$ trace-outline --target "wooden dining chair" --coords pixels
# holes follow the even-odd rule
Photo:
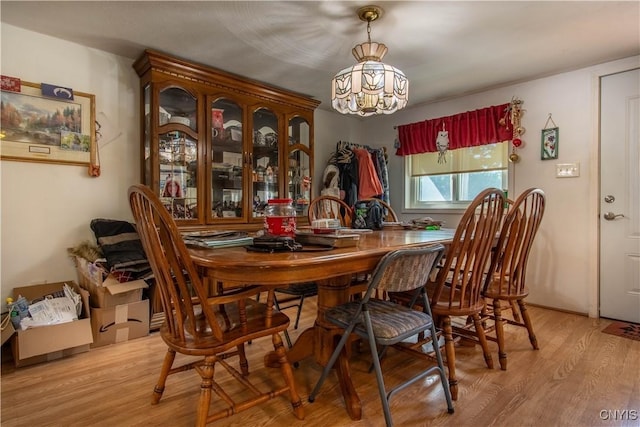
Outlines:
[[[487,338],[498,343],[498,355],[501,369],[507,370],[507,357],[505,346],[504,323],[526,328],[528,332],[530,343],[535,350],[539,349],[538,343],[526,305],[525,300],[529,293],[529,289],[526,285],[526,277],[528,258],[536,235],[543,217],[545,208],[545,194],[541,189],[531,188],[524,191],[511,206],[503,224],[500,235],[485,282],[482,294],[486,301],[488,310],[486,314],[493,322],[493,329],[496,334],[487,334]],[[511,318],[503,316],[511,310]],[[493,330],[485,330],[485,334]]]
[[[302,403],[294,384],[292,369],[280,335],[289,325],[288,317],[274,309],[274,288],[255,286],[240,287],[211,296],[199,276],[173,218],[163,206],[158,197],[148,186],[134,185],[129,188],[129,200],[138,233],[152,269],[161,298],[165,316],[164,322],[160,329],[160,335],[168,347],[152,397],[152,404],[157,404],[162,397],[168,376],[193,369],[200,375],[200,395],[197,405],[196,425],[201,426],[213,421],[266,402],[288,392],[295,418],[304,419]],[[248,380],[249,369],[244,347],[248,341],[271,336],[285,386],[277,386],[272,390],[262,391]],[[223,389],[214,374],[215,367],[222,367],[247,390],[237,401]],[[173,366],[177,353],[198,358],[180,366]],[[210,412],[212,392],[217,395],[224,408]],[[267,292],[266,303],[259,303],[253,298],[260,292]],[[231,357],[238,357],[240,371],[227,361]]]
[[[323,195],[315,198],[310,202],[308,213],[309,225],[316,219],[338,219],[342,227],[351,227],[353,216],[353,209],[344,201],[336,197]]]
[[[429,366],[387,392],[379,359],[378,346],[388,347],[420,333],[437,336],[435,324],[432,317],[424,283],[443,254],[444,246],[439,244],[426,247],[396,250],[385,255],[378,264],[373,273],[367,290],[361,300],[350,302],[330,308],[325,313],[325,320],[345,330],[309,397],[310,402],[314,401],[320,389],[339,357],[347,357],[345,345],[353,334],[369,342],[370,354],[375,371],[379,393],[387,426],[393,425],[389,405],[389,401],[394,394],[428,375],[438,373],[449,413],[453,413],[454,409],[439,345],[434,348],[437,363]],[[415,310],[403,305],[373,297],[377,293],[383,293],[388,291],[407,292],[421,300],[422,310]]]
[[[484,301],[481,295],[484,279],[484,273],[490,258],[491,249],[494,244],[504,210],[504,196],[501,190],[491,188],[480,192],[468,206],[456,229],[453,240],[437,270],[435,277],[427,282],[427,289],[431,302],[431,308],[434,318],[443,331],[450,386],[453,399],[457,400],[458,390],[458,383],[456,375],[456,362],[453,318],[458,318],[465,322],[469,319],[478,329],[478,341],[482,348],[487,367],[493,369],[493,362],[487,339],[481,326],[481,314],[484,308]],[[430,353],[423,350],[433,341],[431,336],[420,336],[411,342],[399,342],[396,347],[431,358]],[[411,300],[406,293],[393,293],[388,296],[393,300],[411,304]]]
[[[498,343],[498,354],[501,370],[507,370],[507,358],[504,339],[504,323],[527,328],[532,348],[538,349],[537,341],[524,300],[528,294],[528,289],[525,285],[527,260],[536,234],[543,216],[545,204],[545,196],[543,190],[531,188],[522,193],[514,202],[510,202],[507,213],[502,222],[498,241],[492,250],[491,262],[486,272],[482,294],[485,301],[485,308],[481,315],[483,332],[487,339]],[[473,322],[467,322],[466,325],[453,326],[454,334],[478,344],[478,332]]]

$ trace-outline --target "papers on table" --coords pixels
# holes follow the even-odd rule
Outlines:
[[[230,247],[251,245],[253,242],[253,238],[248,236],[248,233],[244,232],[230,231],[198,231],[194,232],[188,232],[182,234],[185,244],[193,246],[212,248]]]

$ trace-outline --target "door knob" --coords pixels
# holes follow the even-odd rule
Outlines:
[[[611,221],[618,217],[624,217],[624,215],[622,214],[615,214],[612,212],[606,212],[604,215],[604,219],[610,221]]]

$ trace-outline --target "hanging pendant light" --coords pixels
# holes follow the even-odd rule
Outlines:
[[[366,6],[359,9],[357,13],[360,19],[367,22],[367,28],[368,42],[357,45],[351,50],[358,63],[353,66],[339,71],[332,80],[332,106],[339,112],[345,114],[356,114],[364,117],[376,114],[390,114],[405,107],[408,101],[408,87],[409,83],[403,72],[394,67],[381,62],[388,49],[383,43],[371,42],[371,29],[369,24],[382,16],[382,9],[377,6]]]

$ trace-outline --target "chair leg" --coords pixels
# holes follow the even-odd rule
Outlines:
[[[489,311],[487,307],[487,302],[485,299],[485,302],[480,314],[480,316],[482,320],[482,326],[486,331],[487,327],[487,321],[490,317]]]
[[[516,303],[514,300],[511,300],[510,303],[512,314],[513,320],[516,322],[521,322],[519,311],[517,308]]]
[[[272,335],[272,339],[276,355],[277,355],[278,359],[285,382],[289,389],[290,399],[294,414],[295,417],[301,420],[304,420],[304,411],[300,397],[295,386],[292,367],[287,357],[280,335],[277,333]]]
[[[424,310],[428,315],[432,317],[432,321],[430,326],[431,344],[436,357],[437,364],[437,368],[440,378],[440,382],[444,392],[447,405],[448,413],[450,414],[454,413],[454,410],[451,391],[446,377],[442,355],[439,335],[436,327],[436,323],[431,311],[429,308],[429,304],[425,290],[421,290],[420,294],[422,298]],[[434,369],[432,367],[428,370]],[[423,331],[420,335],[423,335]]]
[[[458,394],[458,382],[456,378],[455,361],[455,350],[451,320],[449,316],[445,316],[443,319],[443,329],[445,340],[445,348],[449,377],[449,386],[452,398],[452,400],[457,400]]]
[[[288,330],[285,329],[284,331],[284,335],[287,342],[288,348],[292,348],[292,342],[288,333]],[[281,311],[277,298],[274,291],[274,306],[276,310],[276,311],[280,312]],[[248,342],[251,343],[251,341]]]
[[[365,324],[367,331],[370,350],[376,376],[379,392],[379,393],[387,427],[391,427],[393,424],[391,416],[387,394],[386,392],[376,345],[375,337],[372,326],[369,311],[365,309],[363,312],[365,320]]]
[[[382,346],[380,350],[377,353],[377,357],[380,362],[382,362],[382,359],[386,353],[388,346]],[[374,369],[375,368],[373,362],[369,365],[368,373],[371,373]]]
[[[200,396],[198,404],[197,413],[196,426],[201,427],[205,427],[207,423],[208,414],[211,401],[212,388],[215,362],[215,357],[205,357],[204,363],[196,368],[202,379],[200,390]]]
[[[313,403],[323,383],[336,362],[348,339],[355,326],[355,323],[352,323],[345,331],[342,336],[338,344],[334,350],[329,360],[324,368],[320,377],[314,388],[308,398],[308,402]]]
[[[472,315],[474,323],[477,337],[482,348],[486,365],[489,369],[493,369],[493,361],[492,357],[486,337],[484,327],[483,329],[482,321],[479,314],[477,313]]]
[[[248,376],[249,374],[249,368],[248,361],[246,356],[244,344],[237,345],[237,349],[239,357],[239,363],[241,370],[243,376]]]
[[[529,334],[529,339],[532,346],[536,350],[540,349],[539,348],[536,336],[535,335],[530,317],[524,300],[518,300],[518,303],[520,310],[521,315],[523,319],[524,324],[526,327]]]
[[[438,371],[440,378],[442,388],[444,392],[448,410],[448,413],[454,413],[454,409],[452,400],[452,397],[449,385],[446,375],[437,332],[435,325],[435,323],[432,323],[431,330],[432,344],[437,361]]]
[[[167,349],[167,352],[165,356],[161,370],[160,376],[156,385],[153,392],[152,399],[152,404],[157,404],[160,400],[164,391],[167,378],[176,356],[176,352],[171,349]]]
[[[305,297],[303,294],[300,298],[297,310],[296,318],[294,326],[294,329],[298,329],[299,319],[300,319],[302,307]]]
[[[502,318],[502,310],[501,305],[499,299],[493,299],[493,312],[495,324],[496,337],[498,346],[498,350],[499,362],[502,370],[507,370],[507,355],[505,349],[504,326],[504,322]]]
[[[292,342],[289,335],[288,330],[285,329],[283,332],[284,332],[285,339],[287,343],[288,348],[291,349],[292,347]]]

